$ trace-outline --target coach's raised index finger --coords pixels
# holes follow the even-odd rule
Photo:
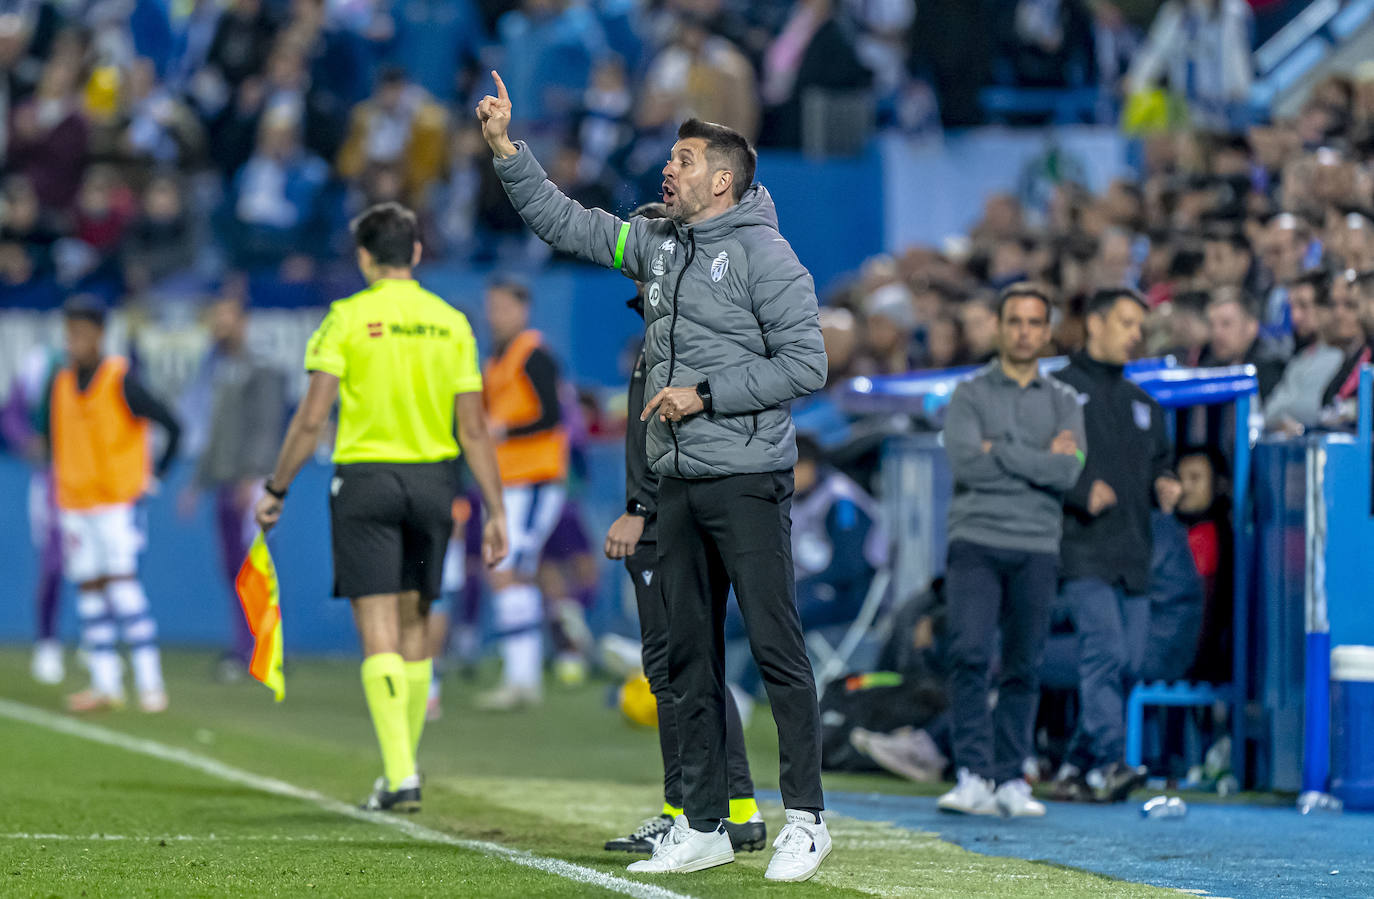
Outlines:
[[[509,96],[505,85],[499,74],[496,70],[492,70],[491,74],[495,82],[497,90],[497,98],[504,102],[509,102]]]

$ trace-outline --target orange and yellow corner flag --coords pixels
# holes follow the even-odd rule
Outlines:
[[[249,627],[255,639],[255,646],[249,668],[252,676],[273,690],[276,702],[284,699],[283,648],[278,582],[274,565],[263,534],[260,530],[253,542],[236,578],[236,590]]]

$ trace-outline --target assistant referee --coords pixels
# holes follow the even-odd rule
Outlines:
[[[291,423],[255,518],[265,532],[279,521],[288,486],[315,449],[336,397],[340,403],[330,496],[335,595],[350,599],[363,650],[362,682],[381,750],[384,769],[363,809],[416,811],[421,803],[415,756],[424,723],[432,663],[426,649],[425,624],[430,602],[438,595],[445,551],[452,528],[450,504],[458,489],[455,461],[461,448],[482,492],[485,513],[483,561],[493,567],[507,555],[506,522],[498,467],[485,420],[477,347],[466,316],[415,282],[411,273],[421,254],[416,216],[396,202],[371,206],[351,224],[359,267],[369,287],[335,303],[307,346],[305,366],[310,373],[307,393]]]

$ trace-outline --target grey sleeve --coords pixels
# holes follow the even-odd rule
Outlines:
[[[758,253],[751,260],[751,290],[754,312],[762,332],[766,354],[741,365],[710,372],[709,377],[714,411],[725,414],[741,414],[771,408],[813,393],[826,385],[827,359],[818,319],[818,306],[813,279],[788,247],[785,252]]]
[[[243,448],[246,466],[256,474],[269,475],[275,465],[277,450],[283,437],[286,402],[284,373],[274,368],[263,367],[256,370],[246,389],[245,403],[247,432],[244,436]]]
[[[1048,448],[1037,448],[1014,442],[998,441],[993,444],[992,455],[1008,472],[1037,486],[1062,492],[1067,491],[1076,484],[1084,464],[1078,455],[1053,454]],[[1082,408],[1075,402],[1067,398],[1056,404],[1057,410],[1055,432],[1067,430],[1072,433],[1082,455],[1086,454]]]
[[[982,422],[977,410],[970,381],[957,387],[946,409],[943,442],[956,485],[985,490],[1007,485],[1009,478],[992,454],[981,449],[984,438]]]
[[[553,248],[599,265],[616,268],[638,281],[649,281],[644,248],[653,246],[648,219],[637,218],[627,222],[601,209],[587,209],[565,195],[551,182],[525,142],[516,142],[518,152],[512,156],[494,159],[495,169],[514,208],[534,233]]]

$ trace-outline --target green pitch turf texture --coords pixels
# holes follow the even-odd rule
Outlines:
[[[542,710],[487,716],[468,709],[474,687],[455,681],[447,687],[444,719],[429,725],[421,750],[425,809],[399,827],[341,814],[337,803],[269,792],[203,770],[217,763],[352,804],[364,796],[380,768],[354,661],[291,659],[286,702],[274,706],[266,689],[253,683],[225,686],[209,682],[209,655],[173,653],[166,658],[172,709],[154,717],[130,710],[84,717],[83,722],[201,758],[198,768],[89,740],[0,713],[0,896],[475,896],[510,897],[615,895],[602,887],[572,879],[588,870],[694,897],[747,897],[760,895],[853,896],[1139,897],[1178,894],[1057,866],[972,854],[928,834],[830,816],[835,851],[811,883],[770,885],[762,879],[769,852],[744,854],[732,865],[690,875],[651,878],[624,872],[635,857],[601,851],[604,839],[623,834],[661,803],[657,735],[629,724],[606,705],[607,683],[549,692]],[[28,707],[57,712],[64,694],[80,685],[74,670],[63,688],[39,687],[28,678],[26,651],[0,650],[0,696]],[[747,735],[759,787],[777,786],[776,738],[766,708],[760,708]],[[826,776],[830,791],[932,792],[888,777]],[[578,866],[558,873],[517,864],[481,845],[495,844]],[[780,825],[781,807],[763,803],[772,838]]]

